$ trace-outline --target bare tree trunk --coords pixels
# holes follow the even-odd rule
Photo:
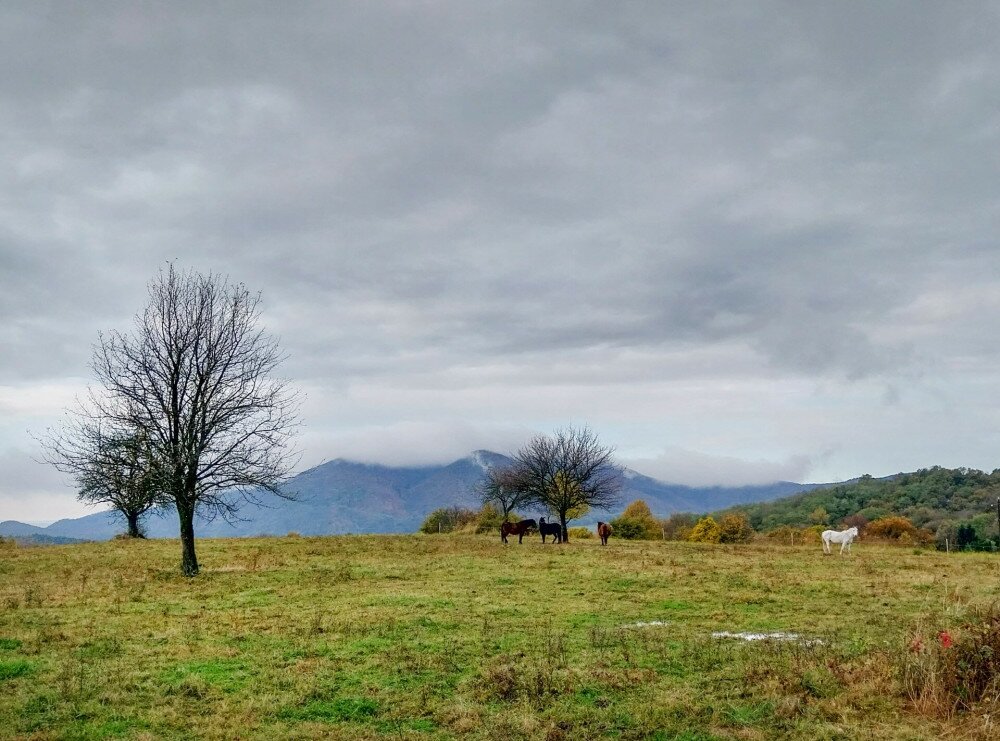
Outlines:
[[[195,576],[200,572],[195,551],[195,543],[193,523],[194,508],[177,506],[180,523],[180,535],[182,547],[182,571],[185,576]]]
[[[140,514],[135,512],[126,512],[125,514],[127,522],[128,532],[128,536],[131,538],[143,538],[144,536],[139,527],[139,522]]]
[[[568,543],[568,533],[567,522],[565,514],[560,514],[561,534],[561,539],[563,543]]]

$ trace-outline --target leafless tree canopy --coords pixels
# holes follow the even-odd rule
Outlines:
[[[530,500],[544,506],[559,516],[564,538],[568,535],[566,525],[571,513],[589,508],[609,508],[618,504],[624,470],[614,461],[613,448],[604,446],[588,427],[559,430],[552,436],[539,435],[532,439],[514,455],[516,473],[514,478]]]
[[[500,512],[503,522],[506,522],[512,511],[531,503],[530,489],[520,478],[520,469],[515,465],[489,467],[479,485],[478,490],[482,503],[496,506]]]
[[[289,497],[282,487],[295,460],[289,447],[291,433],[297,425],[295,394],[275,373],[282,358],[277,342],[260,329],[259,296],[216,275],[177,271],[171,263],[150,284],[149,301],[130,334],[114,331],[100,337],[92,364],[100,387],[90,393],[84,415],[93,423],[133,432],[147,440],[160,467],[163,490],[179,511],[182,544],[182,569],[191,576],[199,571],[194,550],[193,515],[232,517],[242,502],[256,500],[261,491]]]
[[[83,417],[75,417],[69,421],[66,428],[42,441],[45,449],[45,458],[59,470],[74,477],[79,488],[78,498],[86,503],[108,505],[126,520],[129,536],[142,537],[141,519],[150,509],[166,503],[161,477],[152,449],[142,435],[123,431],[115,431],[106,426]]]

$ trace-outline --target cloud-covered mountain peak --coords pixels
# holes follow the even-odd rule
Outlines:
[[[483,449],[479,449],[474,451],[468,456],[464,460],[470,461],[484,470],[500,465],[503,465],[510,462],[510,458],[504,455]]]

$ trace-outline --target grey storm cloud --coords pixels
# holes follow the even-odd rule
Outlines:
[[[998,359],[988,326],[999,310],[1000,264],[996,232],[1000,207],[1000,19],[996,3],[540,3],[51,4],[13,1],[0,9],[0,190],[0,385],[83,377],[98,331],[125,326],[144,300],[146,282],[167,261],[223,273],[263,292],[266,320],[290,354],[286,373],[312,387],[316,408],[341,419],[365,413],[335,399],[369,384],[389,388],[542,389],[714,378],[875,384],[883,401],[899,404],[908,378],[936,378],[942,364],[985,375]],[[367,411],[394,430],[424,423],[430,402],[391,420],[388,410]],[[493,421],[504,429],[546,425],[560,414]],[[799,449],[782,449],[772,460],[801,461]],[[691,450],[693,441],[669,440],[670,450]],[[635,459],[676,460],[637,449]],[[444,427],[461,429],[456,410]],[[568,417],[587,409],[568,402]]]

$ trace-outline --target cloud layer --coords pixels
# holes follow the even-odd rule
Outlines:
[[[998,351],[992,335],[1000,307],[1000,259],[996,231],[1000,209],[1000,22],[992,3],[890,3],[848,8],[779,2],[748,5],[477,4],[433,2],[169,7],[94,4],[51,11],[31,2],[0,7],[0,135],[0,290],[0,386],[20,398],[0,423],[0,453],[24,461],[32,449],[24,428],[57,420],[48,389],[81,383],[98,331],[126,327],[145,299],[145,284],[165,260],[230,275],[263,292],[266,321],[291,356],[284,370],[307,390],[305,462],[345,456],[406,463],[482,447],[510,448],[531,431],[587,421],[630,459],[649,461],[663,479],[693,483],[736,483],[774,476],[825,480],[934,464],[996,466]],[[20,515],[19,490],[3,485],[0,517]]]

